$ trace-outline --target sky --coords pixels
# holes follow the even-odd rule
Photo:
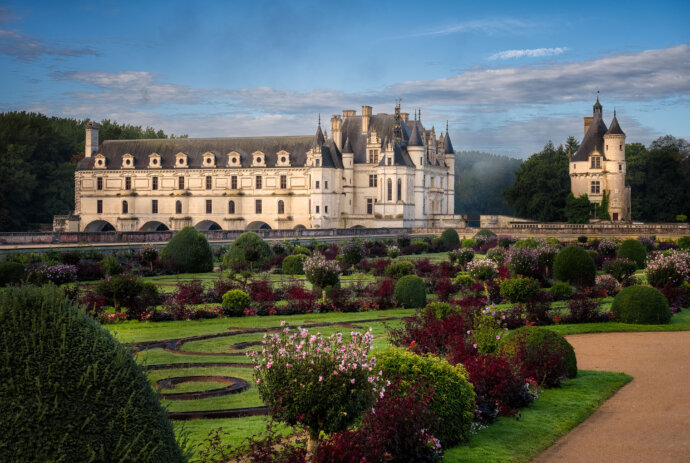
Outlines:
[[[690,1],[569,2],[385,1],[342,2],[220,1],[12,1],[0,3],[0,111],[23,110],[76,118],[109,119],[195,137],[314,134],[320,113],[328,131],[330,115],[371,104],[376,112],[392,113],[399,97],[403,111],[412,114],[420,107],[423,125],[443,130],[447,122],[455,150],[478,150],[524,158],[540,150],[550,139],[558,146],[570,135],[583,138],[583,116],[589,116],[598,91],[608,125],[615,109],[628,141],[647,144],[665,133],[690,140]]]

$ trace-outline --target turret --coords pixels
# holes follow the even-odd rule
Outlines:
[[[446,199],[445,203],[447,209],[446,214],[455,214],[454,205],[454,200],[455,170],[454,166],[455,160],[455,152],[449,135],[448,126],[448,121],[446,124],[446,131],[443,143],[443,152],[444,160],[448,170],[446,175],[447,179],[445,186],[445,193]]]
[[[618,123],[615,110],[614,111],[614,116],[609,128],[604,137],[604,144],[605,158],[610,161],[625,161],[625,142],[626,136],[620,127],[619,123]]]
[[[98,137],[99,125],[93,121],[89,121],[85,126],[85,157],[90,157],[97,152],[99,144],[98,143]]]
[[[425,147],[421,136],[418,129],[418,124],[415,122],[411,133],[407,143],[407,150],[414,164],[419,168],[423,168],[424,164],[424,157]]]

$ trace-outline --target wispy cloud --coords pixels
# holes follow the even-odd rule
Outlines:
[[[44,55],[69,56],[98,55],[98,51],[91,47],[74,48],[70,47],[62,47],[49,44],[39,38],[26,35],[12,30],[0,29],[0,54],[11,56],[21,61],[30,62]]]
[[[526,49],[519,49],[507,50],[495,53],[488,58],[490,60],[499,60],[512,59],[526,57],[540,57],[558,55],[560,55],[569,49],[566,47],[559,47],[555,48],[548,48]]]
[[[453,34],[471,32],[481,32],[490,35],[497,33],[514,32],[528,29],[533,25],[525,21],[509,18],[495,18],[491,19],[487,19],[467,21],[453,24],[442,25],[434,29],[413,33],[405,37],[413,37],[436,36]]]

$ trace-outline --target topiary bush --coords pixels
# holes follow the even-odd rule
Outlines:
[[[244,310],[250,307],[251,300],[247,293],[238,289],[234,289],[224,293],[222,300],[223,311],[225,315],[232,316],[240,316],[244,314]]]
[[[658,290],[654,288],[646,286],[631,286],[624,289],[617,294],[611,306],[611,312],[615,314],[616,320],[624,323],[645,324],[664,324],[669,323],[671,316],[668,301],[664,295]]]
[[[384,272],[386,275],[396,279],[400,278],[404,276],[413,274],[415,270],[415,266],[412,262],[404,260],[399,260],[401,261],[396,261],[390,264],[386,267]]]
[[[617,257],[629,259],[635,263],[638,269],[644,268],[647,254],[647,251],[644,245],[635,239],[626,239],[619,245],[617,252]]]
[[[554,300],[559,301],[571,299],[573,295],[574,289],[571,285],[566,282],[562,281],[556,281],[549,290]]]
[[[257,234],[253,232],[244,232],[233,242],[230,248],[223,258],[223,266],[233,271],[252,270],[260,268],[266,265],[273,256],[273,252],[270,246]]]
[[[182,462],[186,460],[176,441],[172,426],[149,383],[129,351],[115,340],[110,333],[72,304],[57,288],[25,286],[5,289],[0,295],[0,383],[0,461],[125,461]]]
[[[385,376],[394,381],[398,379],[402,380],[402,384],[407,383],[411,385],[421,382],[432,384],[434,391],[434,396],[429,406],[438,419],[437,429],[431,429],[433,435],[437,437],[445,448],[447,448],[468,440],[473,419],[475,393],[468,379],[468,374],[462,365],[453,366],[444,359],[431,355],[418,355],[405,350],[392,348],[386,351],[377,358],[378,366],[382,368]]]
[[[426,287],[423,279],[415,275],[407,275],[400,278],[396,284],[395,289],[395,299],[400,306],[407,308],[418,308],[426,306]]]
[[[577,376],[577,363],[573,347],[564,337],[546,328],[534,326],[524,326],[504,336],[498,353],[517,368],[523,378],[531,378],[544,387],[558,387],[564,378],[570,379]]]
[[[473,248],[475,245],[475,240],[470,238],[466,239],[463,239],[461,245],[462,248]]]
[[[307,256],[300,254],[287,256],[282,262],[282,273],[288,275],[304,275],[303,263]]]
[[[209,244],[204,235],[192,227],[185,227],[174,235],[161,252],[161,258],[170,261],[181,273],[203,273],[213,271],[213,253]]]
[[[541,288],[537,279],[525,277],[518,277],[504,280],[500,285],[500,295],[513,303],[524,303],[535,298]]]
[[[440,237],[443,244],[448,247],[454,247],[460,244],[460,240],[459,236],[457,232],[454,228],[446,228],[442,233]]]
[[[20,283],[25,274],[25,267],[22,263],[6,261],[4,262],[0,262],[0,287],[9,285],[14,284]]]
[[[311,251],[307,247],[300,245],[296,245],[293,249],[291,253],[292,255],[301,254],[308,256],[311,256]],[[319,244],[323,244],[325,243],[321,243]]]
[[[556,257],[553,270],[555,278],[559,280],[568,282],[573,285],[582,287],[593,285],[596,273],[596,264],[589,254],[582,247],[575,245],[570,245],[560,251]]]

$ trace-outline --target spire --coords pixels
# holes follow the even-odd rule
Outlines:
[[[446,131],[443,144],[444,144],[444,154],[454,154],[454,149],[448,132],[448,128],[446,128]]]
[[[447,135],[449,131],[448,124],[448,120],[446,120],[446,133]]]
[[[351,142],[350,143],[350,138],[348,137],[343,148],[342,153],[353,153],[353,150]]]
[[[597,91],[597,96],[596,101],[593,107],[593,116],[598,116],[596,115],[602,116],[602,109],[603,109],[601,104],[599,101],[599,91]]]
[[[625,136],[625,134],[622,130],[617,120],[615,108],[614,111],[614,116],[612,121],[607,132],[606,131],[606,135],[621,135]]]
[[[415,123],[413,126],[412,131],[409,137],[407,144],[408,147],[413,146],[424,146],[421,136],[418,129],[418,124]]]
[[[322,146],[325,142],[325,138],[321,128],[320,113],[319,113],[317,130],[315,135],[312,147],[318,147]]]

